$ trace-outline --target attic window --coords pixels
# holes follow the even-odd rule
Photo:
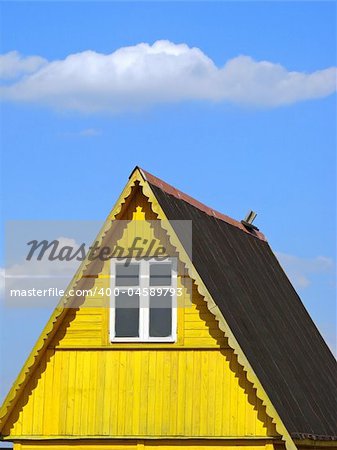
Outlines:
[[[166,258],[163,262],[152,259],[148,260],[133,260],[126,266],[125,261],[111,260],[111,288],[112,298],[110,327],[111,341],[117,341],[126,342],[130,341],[149,342],[174,342],[176,338],[176,287],[177,283],[176,260]]]

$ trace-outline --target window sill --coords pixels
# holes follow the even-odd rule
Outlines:
[[[110,340],[111,345],[112,344],[116,343],[117,344],[147,344],[162,344],[169,343],[167,344],[177,343],[177,339],[171,337],[169,338],[160,338],[144,339],[124,338],[114,338]]]

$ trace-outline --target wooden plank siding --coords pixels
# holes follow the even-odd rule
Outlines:
[[[232,350],[228,346],[215,318],[209,311],[203,299],[191,281],[190,286],[183,277],[178,276],[178,286],[183,288],[182,305],[178,308],[177,343],[110,343],[109,336],[109,299],[96,296],[96,306],[91,306],[85,302],[80,308],[70,309],[44,356],[15,407],[3,433],[15,440],[67,437],[138,438],[224,438],[228,437],[249,438],[262,438],[277,436],[274,425],[268,416]],[[118,242],[122,247],[129,247],[135,235],[140,235],[148,239],[157,239],[156,245],[164,244],[171,252],[170,244],[163,235],[159,241],[147,221],[133,221],[128,224]],[[142,207],[147,219],[155,219],[146,198],[137,191],[129,202],[122,218],[130,220],[138,205]],[[40,450],[73,449],[73,444],[24,443],[18,449]],[[109,287],[109,263],[107,262],[95,283],[97,287]],[[102,449],[121,449],[139,447],[139,443],[107,444],[102,440],[99,445]],[[218,443],[212,442],[187,445],[191,450],[219,448]],[[186,447],[185,443],[180,443],[160,445],[163,449]],[[153,447],[153,442],[140,441],[143,447]],[[264,442],[249,447],[255,449],[264,447]],[[92,444],[86,444],[78,448],[97,448]],[[240,450],[240,445],[235,445],[236,450]]]
[[[273,436],[275,432],[271,423],[242,372],[238,370],[236,358],[229,348],[218,351],[196,349],[180,351],[168,351],[164,349],[143,349],[126,351],[122,349],[108,351],[63,349],[54,351],[48,350],[45,360],[41,363],[34,377],[26,387],[25,392],[10,421],[15,421],[14,426],[4,432],[16,436],[128,436],[156,436],[160,437],[183,436],[192,437],[221,436]],[[215,380],[219,372],[223,378]],[[50,392],[45,391],[47,386],[51,387]]]
[[[57,441],[49,443],[35,441],[29,443],[15,444],[14,450],[72,450],[77,449],[92,450],[96,450],[98,447],[103,450],[153,450],[159,447],[162,450],[219,450],[224,447],[227,450],[283,450],[285,446],[280,443],[270,442],[267,440],[257,440],[248,443],[243,441],[235,442],[231,440],[226,441],[222,440],[214,440],[210,441],[202,440],[154,440],[129,440],[117,441],[101,440],[88,443],[87,441],[76,440],[71,442]]]

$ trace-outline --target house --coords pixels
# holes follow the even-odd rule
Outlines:
[[[223,448],[228,450],[337,449],[337,403],[336,362],[271,250],[263,234],[253,227],[234,220],[209,208],[143,170],[136,167],[97,238],[101,248],[129,249],[129,261],[122,260],[126,253],[113,258],[86,258],[69,286],[79,292],[78,297],[64,297],[56,308],[3,404],[0,414],[0,432],[3,440],[14,442],[14,450],[151,450],[158,447],[164,450],[216,450]],[[80,294],[84,288],[93,295]],[[141,307],[140,298],[148,303]]]

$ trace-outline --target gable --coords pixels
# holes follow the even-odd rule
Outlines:
[[[109,317],[108,298],[90,298],[90,304],[67,310],[57,331],[50,341],[42,359],[31,376],[13,410],[2,433],[16,439],[22,436],[40,438],[44,436],[112,436],[116,437],[141,436],[172,437],[176,436],[205,437],[262,437],[278,436],[275,428],[255,390],[219,327],[217,322],[193,281],[190,285],[181,279],[178,284],[183,288],[183,307],[178,308],[178,338],[175,344],[118,344],[109,342]],[[135,189],[131,198],[121,211],[121,217],[131,220],[135,212],[143,212],[146,218],[154,218],[149,202],[139,189]],[[155,238],[153,229],[143,220],[127,222],[117,242],[127,247],[135,235],[145,236],[149,239]],[[109,262],[105,263],[93,285],[99,287],[109,286]],[[172,245],[165,240],[166,249]],[[164,243],[158,239],[157,245]]]
[[[128,211],[128,206],[131,202],[136,188],[140,187],[143,194],[149,199],[154,217],[159,220],[179,258],[184,265],[189,277],[194,281],[194,288],[200,295],[208,311],[218,324],[219,329],[226,337],[226,343],[237,359],[239,367],[243,368],[243,373],[257,400],[268,417],[272,419],[276,427],[276,431],[285,442],[287,450],[292,450],[296,448],[294,443],[289,433],[251,364],[223,314],[211,295],[184,246],[184,238],[179,229],[175,229],[168,219],[172,219],[168,211],[164,212],[161,200],[154,195],[155,190],[152,182],[155,177],[151,176],[151,184],[148,180],[149,174],[136,167],[127,184],[96,239],[101,244],[114,233],[114,219],[121,219],[123,211]],[[69,311],[69,307],[65,310],[64,305],[70,306],[70,299],[64,297],[54,312],[32,352],[7,397],[0,411],[0,433],[8,419],[9,415],[13,413],[15,406],[20,399],[23,391],[32,378],[34,372],[43,359],[46,351]],[[98,264],[92,263],[85,260],[71,282],[69,287],[92,287],[95,282],[106,282],[103,280],[94,280],[91,276],[89,281],[86,274],[91,273],[101,273],[104,268]],[[242,225],[212,210],[206,209],[209,213],[220,220],[233,225],[250,235]],[[185,201],[187,196],[174,189],[176,195]],[[201,211],[205,209],[204,205],[194,202]],[[262,415],[258,408],[258,418]],[[159,180],[161,187],[166,185]],[[263,235],[258,234],[259,238],[263,240]],[[197,217],[192,213],[192,220]],[[155,186],[159,186],[157,178]],[[116,344],[114,349],[119,350]]]

